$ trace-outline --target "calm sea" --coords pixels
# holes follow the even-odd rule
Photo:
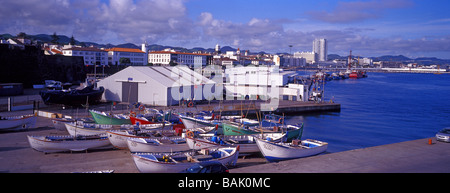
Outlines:
[[[336,152],[413,140],[435,136],[436,132],[445,127],[450,127],[450,75],[396,73],[368,73],[368,78],[339,80],[329,81],[325,86],[325,96],[327,100],[334,98],[335,103],[341,103],[341,112],[310,114],[295,116],[290,116],[285,119],[287,123],[303,122],[305,125],[303,139],[309,138],[324,141],[330,143],[327,152]]]

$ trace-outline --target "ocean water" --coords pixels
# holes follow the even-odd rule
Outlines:
[[[418,139],[432,137],[441,129],[445,127],[450,127],[450,74],[439,74],[383,73],[368,73],[368,78],[339,80],[327,82],[325,86],[325,99],[334,101],[341,104],[341,112],[306,114],[286,117],[286,123],[290,124],[301,122],[305,123],[303,139],[309,138],[324,141],[330,143],[327,152],[337,152]]]

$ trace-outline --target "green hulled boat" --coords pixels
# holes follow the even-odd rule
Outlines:
[[[242,126],[238,124],[231,122],[225,122],[227,123],[222,123],[223,131],[224,135],[249,135],[261,133],[287,132],[287,142],[290,142],[292,139],[301,138],[301,137],[303,130],[303,122],[302,124],[298,126],[290,125],[286,125],[278,127],[277,126],[273,127],[263,127],[259,128],[259,126]]]
[[[96,124],[101,124],[116,125],[131,124],[131,121],[129,117],[116,115],[107,115],[97,111],[91,110],[88,112],[90,112]]]

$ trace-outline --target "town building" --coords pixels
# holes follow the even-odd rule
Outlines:
[[[314,62],[318,62],[318,54],[314,52],[295,52],[294,55],[295,58],[305,58],[306,62],[306,63],[311,64],[316,63]]]
[[[276,66],[238,66],[240,67],[228,68],[226,69],[224,74],[226,78],[225,86],[227,98],[244,99],[252,99],[250,100],[261,99],[265,100],[272,99],[284,100],[303,101],[308,101],[308,90],[306,85],[293,83],[293,78],[298,74],[292,71],[282,71]]]
[[[185,66],[130,66],[98,82],[97,85],[106,88],[102,100],[111,101],[116,101],[132,103],[136,102],[140,102],[145,104],[161,106],[169,106],[179,104],[181,100],[201,100],[212,99],[216,96],[222,96],[222,90],[218,89],[218,93],[215,93],[215,83],[207,78]]]
[[[197,66],[206,66],[211,58],[211,54],[195,53],[190,53],[180,52],[173,50],[169,50],[165,49],[167,50],[149,52],[148,57],[148,63],[150,63],[164,66],[173,65],[185,65],[192,68],[192,67]]]
[[[315,39],[313,42],[313,52],[317,54],[318,56],[318,60],[315,61],[327,61],[327,40],[322,38],[323,39]]]
[[[70,47],[72,48],[63,49],[63,55],[66,56],[82,56],[84,60],[84,65],[103,65],[103,66],[108,64],[108,53],[107,51],[92,47],[85,48],[77,47]]]
[[[119,48],[115,47],[117,48],[106,49],[105,51],[109,52],[108,53],[108,64],[111,65],[124,65],[141,66],[146,65],[149,63],[147,61],[146,52],[143,51],[139,49],[127,48]]]

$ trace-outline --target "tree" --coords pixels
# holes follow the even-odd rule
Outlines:
[[[55,31],[54,34],[50,37],[52,38],[51,42],[55,44],[59,44],[58,40],[59,42],[59,38],[56,33]]]
[[[27,36],[28,35],[24,32],[19,32],[21,33],[17,34],[17,38],[26,38]]]
[[[70,42],[69,42],[71,45],[75,45],[76,43],[74,38],[73,35],[72,35],[70,39]]]
[[[126,58],[122,57],[119,59],[119,63],[122,65],[126,64],[129,65],[131,63],[130,58]]]

